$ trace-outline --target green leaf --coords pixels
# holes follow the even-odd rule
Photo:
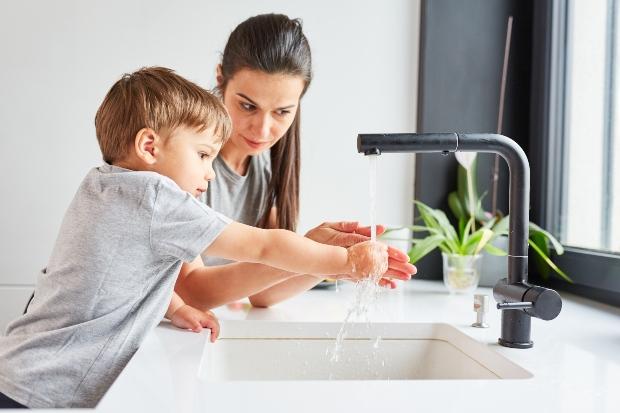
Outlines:
[[[443,211],[436,209],[432,211],[438,222],[442,227],[445,233],[448,238],[458,244],[458,236],[454,228]]]
[[[442,231],[441,227],[436,220],[432,215],[432,209],[423,203],[419,201],[414,201],[417,207],[421,217],[426,226],[435,229]]]
[[[483,247],[485,251],[492,255],[499,256],[506,256],[507,252],[489,243]]]
[[[434,234],[444,233],[443,232],[439,230],[434,228],[430,228],[426,226],[420,225],[412,225],[410,226],[406,226],[413,232],[426,232],[424,231]]]
[[[482,229],[478,231],[482,231],[482,236],[474,252],[474,256],[475,255],[479,254],[482,249],[483,248],[484,248],[492,237],[493,236],[493,232],[491,230],[487,229]]]
[[[535,245],[546,257],[550,255],[547,238],[544,237],[542,233],[538,232],[530,232],[528,242]],[[550,268],[545,262],[539,254],[534,257],[536,267],[539,273],[545,280],[549,278],[550,272]]]
[[[477,255],[488,242],[492,238],[493,232],[487,229],[480,229],[470,236],[465,244],[461,248],[461,255]]]
[[[465,226],[463,235],[461,243],[461,251],[466,244],[467,244],[470,237],[470,234],[471,228],[473,224],[473,220],[471,217],[467,222],[466,226]]]
[[[530,233],[535,232],[539,233],[543,235],[547,239],[551,242],[556,253],[556,254],[561,255],[564,253],[564,249],[560,242],[551,234],[534,223],[530,222],[529,227]]]
[[[458,237],[454,228],[447,218],[444,212],[440,210],[431,208],[425,204],[419,201],[414,201],[424,221],[427,225],[442,231],[445,236],[445,241],[450,250],[457,251],[459,247]]]
[[[413,246],[409,252],[410,262],[413,264],[420,260],[423,257],[438,247],[444,242],[445,238],[443,235],[431,235],[416,243]]]
[[[463,243],[463,241],[465,234],[466,225],[467,219],[466,221],[465,217],[461,217],[459,220],[458,224],[459,228],[459,236],[461,244]]]
[[[465,209],[462,204],[457,192],[451,192],[448,197],[448,204],[451,210],[455,217],[459,220],[465,218],[466,214]]]
[[[404,228],[404,225],[403,227],[398,227],[384,229],[386,230],[378,237],[380,238],[384,238],[385,235],[391,232],[399,230]]]
[[[534,243],[529,240],[528,241],[529,245],[533,248],[546,263],[562,278],[566,281],[572,283],[573,283],[572,279],[567,275],[558,267],[554,264],[548,256]]]

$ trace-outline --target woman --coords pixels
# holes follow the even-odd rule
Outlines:
[[[213,164],[216,177],[207,190],[205,202],[216,210],[239,222],[264,228],[281,228],[295,231],[299,212],[300,130],[300,101],[312,80],[311,51],[300,21],[283,15],[267,14],[252,17],[237,26],[228,39],[220,64],[217,68],[217,88],[232,119],[234,131]],[[245,297],[255,306],[268,306],[312,288],[322,280],[313,276],[293,274],[262,265],[246,263],[231,263],[211,257],[205,257],[206,266],[201,272],[180,278],[175,289],[189,305],[203,309],[208,309]],[[305,235],[315,241],[346,247],[368,239],[369,228],[359,228],[355,222],[323,223]],[[415,269],[408,261],[407,254],[390,247],[390,267],[379,283],[384,286],[395,287],[389,278],[408,279]]]

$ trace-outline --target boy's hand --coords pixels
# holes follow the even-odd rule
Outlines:
[[[204,328],[210,328],[211,330],[210,341],[214,343],[219,335],[220,328],[218,320],[211,311],[201,311],[186,304],[180,307],[174,312],[170,318],[171,323],[177,327],[183,329],[188,329],[195,332],[200,332]]]
[[[347,264],[353,279],[362,279],[372,275],[379,276],[384,274],[388,268],[388,250],[386,245],[377,242],[367,241],[352,246],[347,249],[348,255]]]
[[[370,226],[360,227],[357,222],[344,222],[325,222],[307,232],[305,236],[317,242],[348,248],[358,243],[370,240],[371,230]],[[388,246],[388,252],[389,258],[387,271],[381,275],[385,276],[379,281],[379,285],[388,288],[395,288],[395,284],[389,280],[393,279],[407,281],[417,272],[416,267],[409,263],[409,256],[404,252],[392,246]],[[377,237],[385,231],[385,227],[377,224],[376,229]],[[336,276],[330,276],[330,278],[341,279],[350,279],[348,273]]]

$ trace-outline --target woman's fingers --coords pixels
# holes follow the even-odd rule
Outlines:
[[[381,278],[378,282],[379,286],[391,289],[395,289],[396,287],[396,283],[393,281],[389,279],[385,278]]]
[[[338,234],[336,237],[335,242],[340,246],[347,248],[359,243],[364,242],[369,240],[369,238],[363,235],[352,233],[345,234]]]
[[[370,226],[366,226],[364,227],[359,227],[355,229],[355,233],[363,235],[369,237],[371,236],[371,228]],[[378,225],[376,226],[377,236],[378,236],[385,232],[385,227],[382,225]]]
[[[401,250],[392,246],[388,246],[388,253],[389,257],[395,260],[403,262],[408,262],[409,258],[408,254]]]
[[[343,232],[351,233],[355,231],[358,227],[358,221],[341,221],[339,222],[324,222],[316,228],[328,228]]]
[[[385,278],[395,279],[403,281],[407,281],[411,279],[411,274],[400,271],[389,269],[382,276]]]
[[[409,280],[417,271],[415,266],[407,262],[403,262],[389,258],[388,261],[388,270],[382,275],[405,280]]]

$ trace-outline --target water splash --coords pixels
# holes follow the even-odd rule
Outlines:
[[[355,283],[355,298],[351,307],[350,307],[337,335],[336,341],[330,359],[332,363],[338,362],[350,322],[355,321],[360,321],[365,322],[369,325],[369,315],[371,307],[375,304],[381,289],[377,284],[382,274],[374,274],[369,277]],[[376,241],[377,237],[376,222],[376,195],[377,155],[369,155],[369,173],[370,215],[371,241]],[[376,348],[378,348],[378,342]]]

